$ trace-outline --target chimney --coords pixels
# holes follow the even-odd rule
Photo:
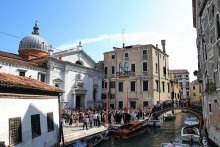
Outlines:
[[[162,49],[165,54],[166,52],[165,45],[165,43],[166,45],[165,40],[161,40]]]
[[[158,44],[156,44],[156,48],[158,49]]]

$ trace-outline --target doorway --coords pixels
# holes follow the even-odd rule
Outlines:
[[[81,96],[76,96],[76,108],[80,108],[81,106]]]
[[[130,108],[136,109],[136,101],[130,101]]]

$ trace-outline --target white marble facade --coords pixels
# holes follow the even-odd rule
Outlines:
[[[65,90],[65,92],[62,97],[62,103],[61,108],[76,108],[83,107],[81,108],[96,107],[101,107],[102,105],[101,100],[102,72],[94,68],[95,62],[78,46],[77,48],[63,51],[54,53],[53,55],[49,57],[48,61],[48,76],[49,74],[48,80],[49,84],[58,86]]]

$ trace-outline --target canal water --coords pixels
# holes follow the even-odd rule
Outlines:
[[[140,134],[134,137],[127,139],[120,139],[112,137],[110,139],[103,141],[95,147],[159,147],[161,143],[168,143],[171,141],[180,139],[181,133],[181,129],[184,125],[184,123],[183,123],[186,117],[190,116],[194,116],[192,114],[188,113],[177,113],[176,115],[176,119],[168,121],[163,122],[161,127],[160,128],[156,128],[148,127],[145,133]],[[200,145],[198,144],[193,144],[189,146],[192,147],[200,147]]]

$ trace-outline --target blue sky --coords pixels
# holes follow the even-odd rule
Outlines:
[[[18,54],[18,46],[21,39],[19,39],[31,34],[33,26],[36,20],[38,21],[40,35],[52,46],[61,50],[76,47],[78,41],[82,41],[83,49],[96,61],[103,60],[103,52],[111,51],[113,46],[118,47],[122,47],[122,33],[124,28],[124,41],[126,45],[145,44],[159,44],[160,48],[160,40],[165,39],[166,43],[167,52],[169,55],[170,69],[188,69],[191,75],[190,76],[191,80],[195,79],[192,72],[197,69],[197,51],[195,42],[196,36],[196,31],[193,27],[192,18],[192,4],[191,0],[65,0],[61,1],[55,0],[39,0],[35,1],[31,0],[21,0],[17,1],[9,0],[0,2],[1,7],[0,12],[1,23],[0,24],[0,32],[2,32],[14,35],[20,38],[17,38],[0,33],[0,50]]]

